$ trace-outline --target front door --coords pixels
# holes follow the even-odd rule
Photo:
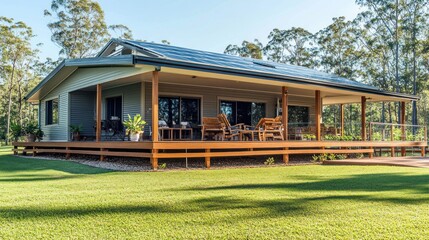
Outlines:
[[[117,96],[119,97],[114,97],[106,98],[106,120],[122,120],[122,96]]]

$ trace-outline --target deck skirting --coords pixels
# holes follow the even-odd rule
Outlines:
[[[206,167],[210,168],[210,157],[262,156],[282,155],[285,163],[288,163],[289,155],[302,154],[368,154],[369,158],[373,156],[375,149],[380,148],[390,148],[394,152],[396,148],[419,148],[423,157],[426,152],[427,142],[417,142],[395,141],[391,142],[349,141],[266,141],[262,142],[230,141],[201,141],[157,142],[145,141],[143,142],[17,142],[13,143],[14,149],[14,154],[20,153],[25,154],[30,153],[34,156],[40,153],[56,153],[65,154],[67,159],[73,154],[100,156],[100,160],[104,160],[108,156],[146,158],[151,160],[152,166],[156,171],[158,163],[158,159],[175,158],[204,158]]]

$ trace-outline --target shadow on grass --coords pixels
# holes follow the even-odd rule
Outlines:
[[[10,155],[0,155],[0,182],[8,182],[31,181],[54,180],[78,177],[78,175],[97,174],[111,172],[111,170],[102,169],[84,165],[73,162],[50,160],[46,160],[34,158],[22,158]],[[60,173],[56,174],[42,172],[49,170],[60,171]],[[64,175],[64,173],[73,174],[75,175]]]
[[[130,214],[134,213],[138,214],[151,213],[158,213],[165,212],[164,209],[157,206],[143,205],[125,205],[121,206],[96,206],[92,207],[84,206],[86,207],[64,208],[7,208],[0,207],[0,217],[5,218],[23,219],[34,218],[67,218],[96,215],[105,214]]]
[[[429,175],[417,175],[394,173],[384,173],[382,174],[363,174],[353,175],[349,177],[324,180],[322,179],[316,180],[312,177],[313,180],[308,182],[286,183],[271,183],[249,184],[242,184],[223,186],[183,189],[186,191],[205,191],[228,190],[248,190],[252,189],[257,190],[265,190],[269,189],[282,190],[313,191],[378,191],[382,192],[385,191],[408,190],[414,193],[429,194]]]

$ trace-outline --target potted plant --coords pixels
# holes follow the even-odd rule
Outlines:
[[[43,130],[42,130],[39,128],[38,128],[35,133],[35,135],[36,141],[41,142],[39,141],[43,140],[44,134]]]
[[[32,122],[29,122],[24,128],[24,132],[26,136],[27,140],[27,142],[34,142],[36,139],[36,132],[38,129],[38,125],[36,123]]]
[[[127,134],[129,135],[130,141],[138,141],[140,137],[140,134],[143,133],[143,130],[146,123],[142,118],[140,114],[137,114],[133,117],[131,117],[128,113],[128,119],[122,123],[125,126]]]
[[[80,141],[80,135],[82,131],[82,124],[78,124],[80,125],[70,125],[70,130],[72,134],[72,141]]]
[[[20,136],[22,136],[23,132],[22,126],[19,124],[12,122],[11,125],[11,135],[14,141],[17,142]]]

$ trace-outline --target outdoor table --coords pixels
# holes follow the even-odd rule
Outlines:
[[[162,140],[171,140],[169,141],[176,140],[192,140],[193,130],[192,128],[159,128],[161,139]],[[174,138],[174,131],[179,132],[179,138],[177,139]],[[184,134],[187,130],[189,133],[189,138],[183,138]],[[168,132],[168,138],[165,137],[165,132]]]

